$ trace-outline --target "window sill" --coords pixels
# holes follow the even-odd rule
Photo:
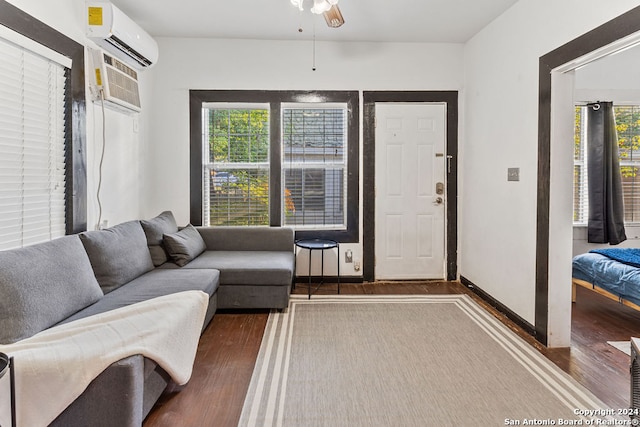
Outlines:
[[[625,224],[625,231],[627,236],[627,240],[640,240],[640,224],[636,223],[631,224]],[[573,240],[587,240],[587,224],[574,224],[573,227]]]

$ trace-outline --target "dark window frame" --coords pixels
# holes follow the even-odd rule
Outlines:
[[[359,91],[284,91],[252,90],[189,90],[190,123],[190,222],[195,225],[202,225],[202,103],[262,103],[269,104],[271,113],[270,118],[270,226],[282,226],[281,209],[282,198],[281,185],[282,181],[281,114],[282,104],[291,103],[346,103],[348,118],[347,203],[347,230],[296,230],[296,238],[322,238],[335,240],[341,243],[357,243],[359,239],[359,141],[360,137],[359,114]]]
[[[4,0],[0,0],[0,24],[53,50],[72,60],[72,65],[66,74],[66,92],[65,159],[66,165],[65,188],[66,234],[72,234],[85,231],[87,227],[86,117],[85,78],[84,46],[71,39]]]

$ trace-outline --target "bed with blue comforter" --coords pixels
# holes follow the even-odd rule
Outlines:
[[[640,307],[640,248],[616,248],[614,249],[597,249],[574,257],[572,265],[574,284],[603,290],[612,295],[607,295],[623,302],[627,301]]]

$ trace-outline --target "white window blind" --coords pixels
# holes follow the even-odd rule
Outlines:
[[[245,105],[206,104],[203,108],[203,121],[204,127],[203,150],[203,225],[269,225],[269,175],[270,171],[269,156],[270,151],[269,128],[269,106]]]
[[[347,114],[346,105],[287,105],[282,109],[283,167],[283,224],[300,229],[328,229],[337,230],[346,229],[347,167],[346,143],[347,139]]]
[[[16,248],[52,239],[65,235],[65,66],[8,41],[0,38],[0,249]]]
[[[587,224],[588,218],[588,183],[587,168],[586,145],[586,131],[587,127],[586,120],[586,107],[576,107],[575,115],[574,142],[574,196],[573,200],[574,204],[574,215],[573,222],[576,224]]]
[[[632,224],[640,223],[640,106],[636,105],[619,105],[614,107],[618,140],[620,164],[620,170],[622,179],[623,199],[625,212],[624,217],[625,223]]]

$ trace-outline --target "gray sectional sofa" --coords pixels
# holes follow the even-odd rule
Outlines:
[[[201,290],[209,295],[209,305],[202,329],[206,327],[218,309],[286,308],[294,275],[295,263],[293,230],[285,228],[261,227],[194,227],[189,225],[179,230],[171,212],[167,211],[150,220],[126,222],[104,230],[87,232],[20,249],[0,252],[0,323],[4,326],[0,332],[0,344],[9,344],[31,336],[47,328],[152,298],[187,290]],[[51,424],[55,426],[140,426],[158,398],[170,383],[170,377],[155,362],[140,355],[134,355],[113,364],[95,379],[80,397]]]

